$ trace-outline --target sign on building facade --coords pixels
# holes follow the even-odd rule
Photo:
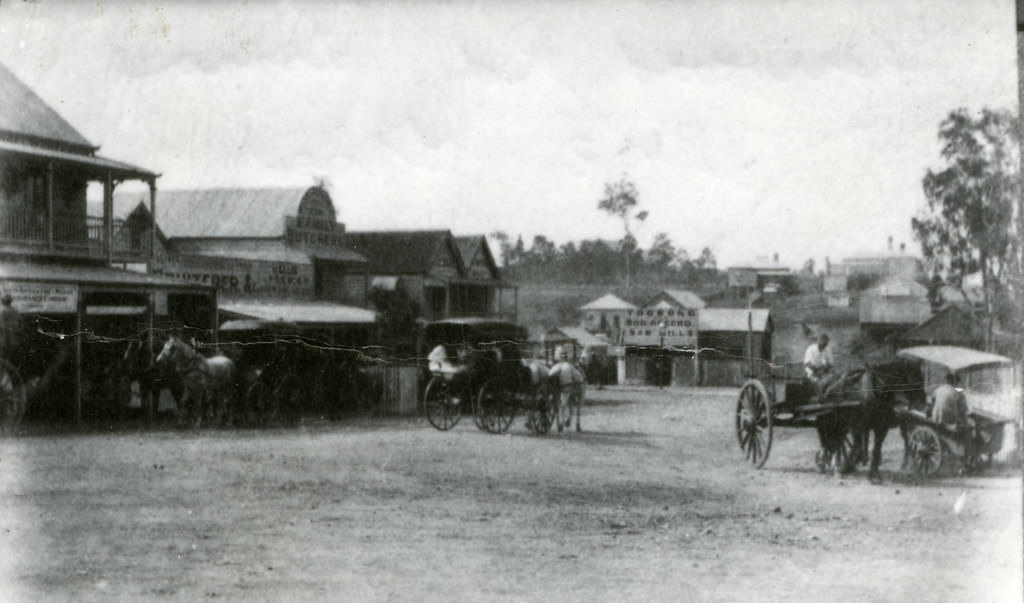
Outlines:
[[[270,262],[230,258],[195,256],[186,258],[180,257],[154,265],[153,273],[202,284],[214,286],[220,293],[235,297],[312,298],[314,293],[313,266],[279,262]]]
[[[13,299],[12,306],[21,313],[38,314],[75,314],[78,310],[79,289],[77,285],[71,284],[57,284],[13,281],[2,281],[0,285],[0,290],[5,294],[10,294]]]
[[[297,209],[297,215],[285,217],[285,240],[287,244],[298,247],[324,247],[343,248],[345,243],[344,234],[344,225],[336,222],[336,214],[331,200],[327,194],[318,188],[310,188],[302,198]]]
[[[690,309],[671,305],[662,301],[655,305],[635,310],[626,310],[623,342],[629,346],[649,346],[696,347],[698,332],[698,309]]]

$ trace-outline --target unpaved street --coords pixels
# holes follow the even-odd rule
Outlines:
[[[896,431],[889,433],[883,486],[870,486],[863,472],[844,480],[818,475],[811,463],[816,440],[810,431],[779,431],[766,469],[755,471],[744,464],[730,426],[735,390],[592,391],[581,434],[528,435],[520,418],[509,436],[480,433],[467,418],[449,433],[436,432],[422,419],[365,419],[338,424],[312,422],[297,430],[126,433],[22,437],[0,441],[0,567],[7,600],[142,601],[250,600],[503,601],[851,600],[1020,601],[1021,576],[1021,478],[1006,467],[969,480],[950,476],[921,483],[895,474],[902,448]],[[954,502],[964,493],[962,512],[954,513]]]

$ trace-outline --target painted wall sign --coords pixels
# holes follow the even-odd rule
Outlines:
[[[637,310],[627,310],[624,329],[624,344],[635,346],[657,346],[661,345],[677,347],[696,347],[698,332],[698,310],[683,308],[645,308]]]
[[[300,202],[295,216],[287,216],[285,223],[285,240],[290,244],[298,246],[319,247],[344,247],[344,225],[338,223],[333,204],[328,194],[321,189],[313,187],[307,191]]]
[[[20,312],[32,314],[75,314],[78,308],[79,292],[77,285],[71,284],[56,284],[12,281],[2,281],[0,285],[0,291],[11,295],[13,299],[13,307]]]
[[[175,260],[165,262],[154,267],[154,273],[189,281],[214,286],[219,292],[244,297],[313,298],[313,266],[284,263],[255,261],[232,258],[212,258],[202,257],[184,258],[180,257]]]

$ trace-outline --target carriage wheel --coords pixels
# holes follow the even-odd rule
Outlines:
[[[910,458],[913,469],[920,475],[934,475],[942,465],[942,444],[939,436],[935,430],[925,425],[918,425],[910,434]]]
[[[295,375],[290,374],[284,377],[278,385],[275,392],[275,399],[277,403],[281,419],[289,426],[297,425],[301,419],[302,407],[302,389],[300,379]]]
[[[503,383],[494,378],[485,382],[481,388],[476,401],[474,416],[477,426],[491,433],[502,433],[506,431],[514,418],[515,408]]]
[[[26,405],[26,392],[19,374],[15,368],[5,361],[0,360],[0,412],[2,412],[2,425],[3,431],[14,434],[24,417]]]
[[[457,424],[461,417],[461,406],[453,400],[449,386],[442,378],[433,377],[428,383],[424,393],[424,408],[429,422],[434,428],[443,431],[449,430]]]
[[[749,380],[742,386],[736,409],[735,424],[738,442],[745,455],[746,459],[756,468],[760,468],[765,464],[770,452],[773,430],[772,426],[771,401],[762,383],[757,380]]]
[[[268,422],[273,406],[273,397],[271,389],[261,381],[257,381],[248,388],[245,398],[245,406],[243,414],[243,419],[246,425],[253,425],[260,426],[264,425]]]
[[[537,390],[533,401],[532,408],[529,414],[528,426],[531,430],[540,435],[548,433],[554,421],[554,410],[550,388],[546,384],[542,384]]]

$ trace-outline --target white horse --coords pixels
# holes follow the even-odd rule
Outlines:
[[[581,433],[580,417],[586,387],[584,371],[578,366],[563,359],[555,364],[548,372],[548,381],[557,402],[557,426],[559,433],[572,424],[573,412],[575,408],[576,431]]]
[[[176,336],[171,334],[156,359],[158,365],[169,363],[182,381],[184,392],[179,403],[183,408],[178,409],[178,423],[182,422],[183,414],[194,427],[198,427],[205,412],[214,423],[225,419],[227,409],[231,406],[226,399],[231,394],[234,383],[235,366],[233,361],[222,354],[207,358],[195,351],[193,347]]]

